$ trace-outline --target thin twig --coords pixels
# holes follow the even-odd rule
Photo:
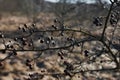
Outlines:
[[[103,30],[101,37],[101,39],[104,39],[105,32],[107,28],[107,23],[108,25],[109,18],[111,14],[111,13],[114,3],[112,3],[109,10],[108,14],[106,18]]]

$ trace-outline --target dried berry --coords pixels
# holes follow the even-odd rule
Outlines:
[[[27,59],[26,62],[31,62],[31,60],[29,59]]]
[[[9,45],[6,45],[6,48],[11,48],[11,45],[7,44]]]
[[[46,37],[46,41],[50,41],[51,39],[51,37]]]
[[[70,38],[68,36],[67,41],[70,41]]]
[[[58,28],[54,25],[51,26],[56,30]]]
[[[19,25],[18,29],[21,30],[21,27]]]
[[[113,11],[110,17],[110,24],[113,25],[117,24],[117,23],[119,19],[119,12],[118,11],[114,11],[114,13]]]
[[[43,73],[47,72],[43,69],[40,71]]]
[[[102,59],[100,62],[101,63],[103,63]]]
[[[87,57],[89,53],[88,49],[87,51],[86,49],[84,52],[85,57]]]
[[[116,3],[118,7],[119,5],[120,7],[120,1],[119,1]]]
[[[32,65],[29,65],[29,69],[33,69]]]
[[[64,61],[64,65],[66,65],[66,70],[70,70],[70,71],[74,69],[72,64],[71,64],[66,61]]]
[[[35,27],[36,27],[36,24],[33,23],[32,26]]]
[[[14,46],[12,45],[10,45],[10,48],[14,48]]]
[[[26,66],[29,66],[30,64],[26,62]]]
[[[58,20],[56,19],[54,19],[54,23],[58,22]]]
[[[0,38],[4,38],[4,36],[1,32],[0,34]]]
[[[52,45],[57,45],[54,43],[56,42],[52,40],[52,42],[51,40]]]
[[[31,64],[31,60],[27,59],[26,62],[26,66],[30,66]]]
[[[28,31],[24,28],[22,28],[22,31],[24,32]]]
[[[65,75],[69,75],[68,76],[72,77],[72,75],[69,71],[65,69],[64,71]]]
[[[24,27],[27,28],[27,24],[24,24]]]
[[[110,19],[110,24],[112,25],[117,24],[117,19],[113,18]]]
[[[34,74],[29,74],[30,77],[34,77]]]
[[[22,38],[23,42],[24,41],[28,40],[26,38]]]
[[[95,24],[97,26],[102,26],[102,18],[101,17],[98,17],[94,18],[93,24]]]
[[[51,36],[51,40],[54,40],[54,37]]]
[[[64,36],[63,30],[60,34],[62,36]]]
[[[44,39],[43,41],[41,38],[40,43],[44,43]]]
[[[31,43],[28,44],[29,48],[30,47],[34,45]]]

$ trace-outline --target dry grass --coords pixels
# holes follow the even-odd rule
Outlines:
[[[12,31],[17,30],[20,25],[25,24],[30,25],[32,22],[32,20],[26,16],[17,16],[7,15],[7,13],[5,17],[5,15],[1,17],[0,22],[0,30],[3,31]],[[38,28],[44,27],[42,28],[47,27],[53,24],[53,19],[55,19],[55,17],[53,17],[53,14],[51,14],[39,13],[41,14],[37,17],[38,21],[36,25],[38,26]]]

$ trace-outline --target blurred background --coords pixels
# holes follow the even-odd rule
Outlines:
[[[40,26],[38,27],[42,27],[43,23],[44,25],[44,26],[48,26],[52,23],[54,18],[63,19],[60,21],[62,21],[67,25],[74,25],[72,26],[83,25],[84,27],[87,26],[94,26],[91,23],[94,17],[103,16],[105,16],[108,10],[110,2],[108,1],[110,0],[0,0],[0,30],[7,30],[8,24],[10,28],[9,30],[16,30],[17,26],[21,24],[28,23],[32,23],[30,22],[36,23]],[[45,25],[46,23],[48,25]]]
[[[0,0],[0,37],[1,35],[0,42],[0,49],[5,49],[4,40],[8,46],[13,44],[10,43],[17,43],[23,46],[22,47],[22,48],[30,50],[32,45],[33,46],[37,49],[42,49],[48,47],[48,40],[51,47],[60,47],[70,43],[75,41],[85,39],[83,38],[90,40],[89,36],[86,35],[82,33],[70,32],[64,32],[63,36],[63,31],[59,32],[53,32],[55,33],[49,32],[45,32],[36,33],[31,36],[26,38],[23,37],[19,39],[16,37],[26,35],[30,33],[29,30],[35,29],[44,30],[50,30],[56,27],[56,26],[62,29],[67,27],[71,29],[75,29],[77,30],[82,29],[89,33],[89,32],[99,37],[103,29],[105,19],[110,7],[110,0]],[[51,51],[46,51],[41,55],[40,56],[40,52],[33,52],[29,51],[27,52],[21,51],[23,52],[17,52],[16,56],[14,55],[2,63],[0,63],[0,80],[58,80],[59,77],[60,79],[59,80],[119,80],[119,71],[117,72],[107,71],[109,72],[95,72],[85,73],[76,74],[74,79],[65,79],[68,78],[63,75],[45,75],[41,75],[39,79],[30,79],[28,78],[32,76],[30,74],[37,72],[38,73],[44,73],[64,72],[64,70],[66,66],[64,64],[64,60],[59,57],[58,54],[59,50],[49,50]],[[95,42],[91,40],[91,42],[84,42],[76,47],[76,45],[74,51],[71,51],[71,47],[67,51],[63,50],[64,55],[63,58],[65,55],[65,60],[69,62],[69,63],[73,62],[79,64],[80,61],[84,61],[88,64],[83,64],[83,65],[86,69],[90,69],[89,68],[93,70],[97,68],[101,68],[101,66],[106,68],[110,67],[114,67],[115,64],[112,62],[105,63],[104,60],[109,60],[109,59],[108,55],[104,54],[98,58],[96,62],[87,62],[86,59],[89,61],[89,57],[87,57],[83,54],[84,50],[88,53],[90,52],[93,58],[96,53],[101,54],[101,51],[105,48],[102,44],[97,41]],[[114,42],[115,44],[119,44],[120,36],[119,34],[120,30],[114,27],[110,25],[110,22],[108,22],[108,27],[106,31],[106,35],[109,40],[109,36]],[[31,59],[37,57],[41,57],[31,63],[34,65],[32,70],[31,71],[27,65],[26,67],[26,59]],[[6,58],[6,56],[10,53],[5,50],[1,51],[0,54],[0,60]],[[100,19],[102,19],[100,18],[104,19],[99,21],[103,23],[97,25],[93,24],[95,19]],[[113,37],[111,38],[112,32],[116,30]],[[116,7],[116,10],[120,11],[120,7]],[[15,49],[20,47],[15,45]],[[112,51],[116,53],[116,49]],[[61,24],[58,23],[63,23],[61,27]],[[5,36],[5,39],[2,37]],[[23,41],[25,41],[24,43],[23,45]],[[84,45],[82,44],[85,43]],[[61,52],[62,48],[60,51]]]

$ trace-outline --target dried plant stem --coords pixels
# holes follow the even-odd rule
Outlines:
[[[107,30],[107,26],[109,19],[109,18],[111,14],[111,13],[114,3],[112,3],[109,10],[108,14],[106,18],[103,30],[101,37],[101,39],[104,39],[106,28]]]

